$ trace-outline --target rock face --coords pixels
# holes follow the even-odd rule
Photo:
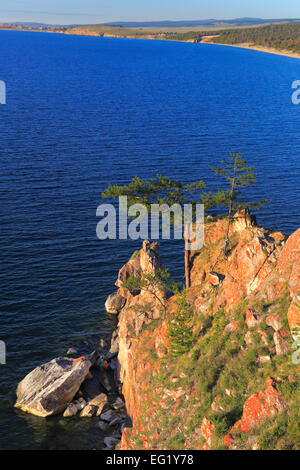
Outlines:
[[[135,258],[129,260],[119,271],[117,280],[115,284],[117,287],[121,288],[124,281],[126,281],[129,277],[133,276],[136,277],[140,277],[142,272],[141,269],[140,256],[142,255],[138,254],[134,257]]]
[[[291,335],[296,339],[300,326],[299,306],[300,278],[300,229],[287,239],[283,234],[269,231],[257,226],[253,217],[246,211],[240,211],[234,216],[230,227],[228,253],[224,254],[224,241],[227,225],[226,220],[209,221],[205,227],[205,246],[201,251],[193,253],[191,260],[191,288],[186,290],[186,294],[193,307],[195,314],[192,321],[196,345],[179,361],[170,354],[169,326],[178,311],[177,296],[164,296],[165,308],[146,291],[126,295],[126,304],[119,314],[118,335],[119,348],[118,357],[118,376],[121,382],[127,411],[132,421],[132,428],[123,428],[120,450],[141,449],[170,449],[175,440],[177,448],[211,450],[220,437],[218,424],[227,422],[228,428],[224,433],[225,445],[231,448],[259,448],[259,439],[253,434],[258,427],[267,425],[271,417],[288,412],[289,402],[282,393],[289,387],[289,374],[293,379],[290,392],[294,399],[299,381],[299,366],[292,363],[290,355]],[[159,266],[150,256],[158,254],[146,240],[140,253],[138,262],[141,275]],[[249,433],[249,439],[245,445],[245,437],[243,433]],[[185,370],[179,369],[181,362]],[[278,384],[286,383],[285,388]],[[268,376],[274,374],[275,379]]]
[[[63,412],[71,402],[87,375],[92,364],[87,358],[83,357],[75,360],[68,358],[58,358],[51,361],[38,367],[28,374],[19,384],[17,390],[17,401],[15,405],[17,408],[37,416],[46,417]]]
[[[139,291],[129,292],[128,289],[123,288],[123,283],[130,277],[143,277],[143,274],[154,274],[156,270],[160,268],[161,264],[159,253],[159,243],[157,242],[150,243],[149,240],[144,240],[141,251],[133,255],[133,256],[119,271],[117,280],[115,284],[119,289],[113,294],[109,295],[105,303],[105,308],[108,313],[118,315],[126,305],[126,302],[136,295],[140,293]]]
[[[159,254],[159,243],[157,242],[150,243],[149,240],[144,240],[142,248],[140,255],[140,265],[142,273],[148,273],[153,274],[159,269],[161,264]]]

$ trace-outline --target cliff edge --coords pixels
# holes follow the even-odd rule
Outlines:
[[[300,228],[288,238],[278,232],[272,232],[256,225],[254,218],[244,210],[234,215],[230,228],[230,240],[226,256],[223,249],[227,222],[223,219],[207,221],[205,228],[205,245],[200,251],[192,253],[191,286],[184,294],[171,295],[166,291],[158,292],[156,296],[144,290],[132,292],[122,287],[122,282],[132,275],[142,276],[149,270],[155,271],[160,265],[158,244],[143,243],[143,247],[121,271],[117,282],[118,290],[114,295],[122,299],[118,304],[119,321],[118,330],[119,352],[119,375],[128,413],[132,420],[132,427],[123,429],[120,449],[158,449],[162,450],[199,449],[300,449],[300,413],[299,409],[300,371]],[[181,354],[175,354],[176,344],[182,346],[184,339],[178,333],[183,326],[189,333],[189,348],[180,348]],[[186,306],[190,317],[181,315]]]

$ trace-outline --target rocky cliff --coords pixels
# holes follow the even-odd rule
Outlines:
[[[299,375],[300,347],[298,343],[300,323],[300,228],[287,239],[283,234],[260,228],[246,210],[235,215],[230,227],[230,240],[226,255],[224,251],[226,219],[207,221],[205,228],[205,246],[198,252],[192,252],[191,287],[184,295],[192,312],[186,326],[192,338],[189,349],[174,358],[170,329],[178,320],[178,299],[183,295],[169,296],[166,291],[155,296],[147,291],[130,292],[122,287],[122,282],[132,274],[142,276],[149,270],[155,271],[160,264],[158,245],[144,242],[143,247],[120,272],[117,284],[119,290],[113,295],[120,300],[114,313],[119,313],[118,339],[119,343],[119,375],[128,413],[132,420],[132,427],[123,429],[120,449],[287,449],[300,449]]]

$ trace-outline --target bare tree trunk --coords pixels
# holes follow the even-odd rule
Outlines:
[[[234,172],[233,176],[232,183],[230,198],[229,208],[228,217],[228,221],[226,233],[224,249],[224,253],[226,256],[227,248],[229,243],[229,239],[230,221],[232,212],[233,200],[234,191],[235,185],[236,174],[237,168],[237,158],[235,158]]]
[[[190,227],[188,223],[185,227],[184,233],[185,243],[185,272],[186,288],[190,288],[190,251],[188,245],[190,241]]]

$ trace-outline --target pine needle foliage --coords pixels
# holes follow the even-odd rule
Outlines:
[[[180,356],[190,351],[195,342],[195,336],[193,332],[193,324],[194,310],[192,305],[187,300],[185,292],[184,291],[177,300],[178,308],[175,315],[169,323],[168,328],[168,336],[170,343],[170,355],[174,357]]]

